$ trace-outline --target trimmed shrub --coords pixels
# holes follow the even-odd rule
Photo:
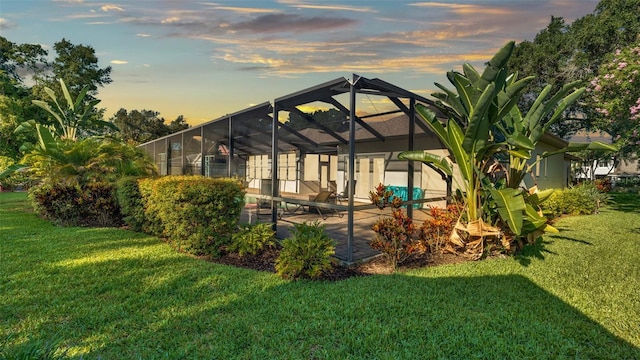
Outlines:
[[[142,231],[145,223],[144,205],[139,186],[139,179],[135,177],[124,177],[117,181],[116,186],[116,196],[124,222],[132,231]]]
[[[325,272],[329,271],[333,266],[333,262],[332,257],[335,253],[335,242],[325,232],[325,225],[319,223],[319,220],[312,223],[307,222],[295,224],[292,230],[292,237],[285,239],[281,242],[282,248],[275,264],[275,268],[278,275],[282,277],[291,279],[304,278],[317,279]]]
[[[100,183],[90,183],[83,186],[58,183],[53,184],[49,183],[42,184],[31,189],[29,195],[36,212],[43,217],[57,224],[65,226],[119,226],[121,222],[121,217],[118,204],[115,195],[115,189],[111,184],[99,182]]]
[[[163,226],[158,214],[157,208],[158,204],[152,200],[152,196],[156,183],[159,179],[146,178],[138,180],[138,190],[140,193],[143,210],[143,214],[141,215],[142,223],[142,230],[143,232],[157,236],[163,236]]]
[[[81,192],[79,186],[73,186],[63,185],[62,183],[50,184],[45,183],[29,189],[29,197],[35,210],[40,216],[57,224],[65,226],[76,225],[79,220],[82,216],[82,208],[77,206],[77,200],[80,196]]]
[[[238,181],[231,179],[216,179],[197,176],[169,176],[154,180],[141,180],[140,189],[145,206],[145,214],[147,222],[146,228],[156,235],[166,237],[172,245],[180,250],[197,255],[208,255],[219,256],[221,246],[229,245],[231,238],[231,234],[235,232],[244,203],[244,192]]]
[[[120,226],[122,223],[122,218],[116,195],[116,188],[112,183],[99,182],[97,183],[91,183],[87,184],[81,188],[83,193],[82,202],[79,206],[85,207],[87,222],[81,222],[82,225],[90,226],[111,227]]]
[[[609,196],[605,193],[601,192],[595,184],[591,183],[583,183],[576,186],[555,191],[546,201],[541,204],[543,211],[551,216],[556,217],[563,215],[585,215],[597,213],[600,207],[606,205],[609,200]]]
[[[258,223],[256,224],[246,224],[239,227],[239,231],[233,234],[231,244],[226,248],[232,252],[236,252],[241,256],[251,255],[254,256],[260,254],[268,248],[274,247],[276,244],[274,237],[275,233],[272,229],[272,224],[268,223]]]

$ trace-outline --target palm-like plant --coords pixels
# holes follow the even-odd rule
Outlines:
[[[463,66],[463,74],[453,71],[447,73],[448,80],[455,86],[455,92],[439,84],[435,84],[444,92],[432,94],[439,100],[436,105],[448,118],[444,126],[434,112],[426,106],[418,105],[416,109],[418,113],[449,151],[450,157],[459,167],[465,197],[464,226],[460,221],[456,227],[467,233],[475,249],[484,242],[484,237],[499,235],[499,230],[486,223],[483,216],[485,205],[482,200],[483,183],[487,183],[486,173],[496,154],[505,151],[507,144],[526,149],[533,149],[531,142],[516,133],[502,142],[496,141],[491,130],[497,122],[515,107],[521,93],[532,77],[512,81],[507,75],[506,64],[515,44],[510,41],[490,60],[481,75],[468,63]],[[421,151],[402,152],[398,158],[409,160],[416,160],[431,164],[449,175],[454,173],[448,158]],[[461,246],[466,246],[455,230],[451,241]],[[474,249],[474,256],[479,254]]]
[[[520,186],[525,176],[535,164],[530,163],[531,153],[542,136],[567,108],[572,103],[582,94],[584,88],[575,90],[577,83],[569,84],[547,100],[551,87],[545,88],[526,116],[522,116],[517,104],[523,90],[534,77],[517,78],[517,73],[508,75],[506,64],[515,44],[510,41],[489,61],[481,76],[470,64],[463,64],[463,74],[453,71],[447,73],[448,80],[455,86],[455,92],[435,83],[443,92],[431,94],[438,99],[435,106],[448,118],[444,126],[432,110],[422,105],[416,105],[417,112],[438,137],[449,151],[449,158],[421,151],[404,152],[399,155],[401,159],[422,161],[438,168],[449,175],[453,175],[452,161],[457,164],[461,175],[465,207],[463,224],[459,221],[451,238],[452,242],[468,249],[471,244],[473,257],[478,257],[486,236],[504,235],[504,231],[487,223],[492,216],[485,211],[494,208],[502,221],[507,224],[511,233],[520,237],[539,229],[556,230],[547,225],[537,206],[547,194],[525,194]],[[507,172],[506,186],[496,186],[487,175],[488,167],[496,163],[497,154],[507,154],[510,162]],[[605,144],[572,144],[558,151],[543,153],[543,157],[563,152],[589,148],[612,148]],[[470,241],[465,243],[456,230],[464,230]],[[503,237],[503,245],[508,246],[509,240]]]
[[[79,130],[88,130],[103,127],[115,128],[114,124],[94,118],[94,112],[95,106],[101,101],[97,100],[84,101],[89,88],[88,86],[84,86],[74,101],[63,79],[59,79],[60,85],[64,98],[66,104],[62,104],[58,100],[55,93],[51,88],[45,87],[44,90],[49,97],[50,102],[39,100],[32,100],[32,103],[48,112],[55,120],[53,123],[54,132],[62,139],[76,141]]]
[[[92,182],[103,181],[114,181],[121,176],[146,176],[156,174],[156,168],[152,161],[142,150],[112,139],[95,137],[80,139],[76,141],[56,139],[46,127],[37,124],[38,144],[30,146],[26,145],[23,149],[27,152],[21,163],[29,165],[30,171],[34,176],[56,182],[81,185]]]
[[[534,145],[538,144],[541,138],[561,117],[565,110],[579,98],[585,92],[585,87],[576,88],[581,81],[577,81],[565,85],[553,96],[549,97],[552,86],[547,84],[524,117],[516,106],[495,125],[498,131],[508,137],[517,136],[526,137]],[[572,142],[565,147],[554,151],[543,152],[536,161],[529,161],[531,157],[531,150],[516,147],[509,144],[509,167],[506,172],[506,187],[516,189],[522,187],[525,176],[543,159],[556,154],[568,152],[575,152],[585,150],[610,151],[618,151],[615,146],[599,142],[582,143]]]
[[[51,100],[51,104],[44,101],[34,100],[34,104],[48,111],[55,120],[53,126],[45,126],[32,120],[22,123],[14,132],[34,131],[37,136],[36,144],[26,143],[20,149],[25,155],[19,164],[11,166],[0,174],[0,178],[6,177],[21,168],[29,167],[31,174],[38,178],[75,184],[84,184],[94,181],[112,181],[121,176],[148,176],[156,173],[155,166],[150,158],[141,150],[113,139],[96,137],[79,138],[79,134],[101,126],[114,126],[110,123],[95,119],[92,115],[99,100],[94,100],[84,103],[88,87],[84,87],[74,102],[71,97],[64,81],[60,81],[66,105],[62,106],[51,89],[44,88]]]

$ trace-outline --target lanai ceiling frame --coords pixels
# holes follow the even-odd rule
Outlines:
[[[373,95],[389,98],[398,110],[381,112],[366,118],[401,112],[407,114],[409,118],[408,150],[414,150],[415,126],[417,122],[415,106],[418,101],[427,105],[433,105],[432,101],[379,79],[369,79],[353,74],[351,79],[340,78],[285,96],[275,99],[273,103],[272,130],[272,144],[278,144],[280,123],[278,115],[280,111],[288,111],[296,113],[308,121],[310,125],[321,125],[312,116],[301,111],[298,107],[307,104],[318,101],[327,103],[332,105],[340,111],[348,115],[349,122],[348,139],[345,144],[344,138],[338,134],[323,126],[316,126],[339,142],[348,146],[348,202],[346,208],[348,217],[347,232],[347,262],[353,262],[353,242],[354,230],[355,160],[356,124],[379,140],[385,142],[385,137],[368,124],[364,118],[356,115],[356,102],[357,94]],[[278,182],[278,151],[277,146],[272,146],[272,178],[271,199],[280,201]],[[413,162],[409,162],[408,189],[408,199],[413,199],[413,177],[414,169]],[[349,104],[348,108],[333,97],[340,95],[349,93]],[[277,228],[278,213],[272,210],[272,222]],[[412,206],[407,206],[407,212],[412,216]],[[405,105],[401,99],[408,101],[410,106]],[[424,126],[423,131],[430,131]]]

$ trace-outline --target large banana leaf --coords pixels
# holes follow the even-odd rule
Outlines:
[[[447,131],[449,143],[449,149],[453,155],[455,160],[459,167],[463,177],[467,182],[471,182],[473,180],[474,168],[474,164],[471,163],[471,156],[474,154],[470,154],[464,150],[462,144],[464,137],[462,130],[458,124],[454,120],[449,120],[447,124]]]
[[[548,199],[555,191],[555,189],[547,189],[545,190],[541,190],[529,195],[528,199],[530,203],[536,206],[540,205],[542,203]]]
[[[57,147],[57,143],[54,137],[50,131],[44,125],[36,124],[36,130],[38,137],[39,144],[42,149],[46,151],[48,149],[55,147]]]
[[[436,87],[437,87],[443,91],[443,93],[433,93],[432,96],[437,99],[439,99],[442,103],[447,104],[450,108],[454,110],[458,116],[466,116],[468,113],[468,109],[465,109],[460,99],[460,96],[439,83],[434,83]]]
[[[462,67],[463,68],[463,72],[465,76],[472,84],[476,84],[480,79],[480,75],[471,64],[468,63],[464,63]]]
[[[511,134],[506,140],[507,144],[511,145],[518,149],[525,150],[535,150],[535,144],[525,135],[521,133],[517,132],[518,133]]]
[[[515,46],[515,41],[510,41],[501,48],[488,63],[483,72],[480,78],[476,83],[476,87],[480,89],[480,90],[484,90],[487,85],[495,80],[502,69],[504,69],[511,55]]]
[[[544,100],[552,89],[552,85],[546,85],[540,93],[528,111],[523,120],[524,127],[530,131],[534,127],[538,125],[539,119],[543,117],[544,111],[544,107],[541,106]]]
[[[469,120],[463,142],[463,147],[466,152],[473,152],[475,147],[478,149],[484,146],[489,136],[490,123],[486,117],[486,114],[494,98],[495,83],[491,83],[486,86],[469,115]]]
[[[463,106],[470,113],[472,112],[479,96],[479,92],[474,88],[472,83],[465,77],[458,73],[452,71],[448,73],[448,77],[451,83],[455,86],[458,93]]]
[[[447,131],[437,118],[435,113],[429,108],[421,104],[416,104],[416,112],[424,119],[426,123],[430,128],[443,143],[444,147],[450,148],[448,135]]]
[[[539,214],[537,210],[530,204],[526,204],[524,216],[523,231],[526,234],[531,233],[537,230],[542,230],[546,232],[551,232],[556,233],[560,232],[553,226],[547,224],[547,218]]]
[[[619,150],[615,145],[594,141],[595,142],[583,143],[579,143],[571,142],[564,148],[558,150],[545,152],[540,156],[543,158],[553,155],[561,153],[572,152],[576,152],[585,150],[606,151],[615,152]]]
[[[506,222],[513,233],[519,235],[522,233],[524,217],[522,212],[525,210],[526,206],[521,190],[517,189],[506,188],[501,190],[490,189],[491,196],[497,205],[498,212],[502,220]]]
[[[586,87],[582,87],[575,90],[570,94],[561,100],[559,102],[554,113],[551,117],[545,124],[542,129],[542,133],[547,132],[552,124],[556,122],[559,118],[561,114],[563,114],[566,108],[575,101],[586,91]]]
[[[517,105],[523,91],[528,85],[535,77],[531,76],[524,78],[516,81],[506,87],[504,92],[500,92],[498,95],[498,102],[499,112],[497,116],[500,120],[513,110],[512,109]]]
[[[439,155],[427,152],[420,150],[415,151],[408,151],[402,152],[398,155],[398,159],[403,160],[416,161],[420,161],[424,163],[429,163],[441,170],[447,175],[452,176],[453,170],[449,161],[447,158]]]

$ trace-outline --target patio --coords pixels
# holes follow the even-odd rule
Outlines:
[[[311,223],[317,221],[324,225],[326,233],[336,242],[336,258],[346,263],[356,263],[376,256],[380,253],[369,246],[369,240],[376,236],[370,227],[382,216],[390,216],[391,209],[380,210],[369,204],[360,202],[356,203],[354,214],[353,239],[351,244],[352,252],[352,258],[349,262],[349,241],[347,228],[348,224],[347,211],[348,207],[337,204],[333,210],[331,204],[325,206],[322,211],[326,218],[312,208],[309,212],[309,206],[314,206],[312,202],[301,200],[296,203],[290,203],[280,202],[276,208],[277,224],[276,238],[283,239],[289,237],[294,224],[306,222]],[[240,223],[272,222],[272,213],[271,207],[260,208],[260,199],[249,194],[247,203],[241,215]],[[444,198],[435,198],[431,202],[424,204],[422,209],[413,209],[412,219],[418,228],[423,222],[429,218],[427,205],[440,206],[445,206]]]

